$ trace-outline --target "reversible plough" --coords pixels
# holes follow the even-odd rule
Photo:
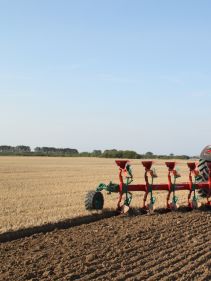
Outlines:
[[[132,170],[128,160],[116,160],[116,163],[119,168],[119,182],[118,184],[110,182],[108,185],[101,183],[94,191],[90,191],[86,194],[85,203],[86,210],[99,210],[103,209],[104,199],[102,192],[104,189],[108,194],[115,193],[119,193],[119,196],[117,204],[117,213],[124,213],[128,212],[132,198],[132,192],[144,192],[143,205],[141,208],[146,211],[153,212],[155,202],[154,191],[167,191],[166,204],[166,208],[169,210],[174,210],[178,209],[178,198],[176,195],[177,191],[187,190],[188,194],[187,199],[187,204],[190,209],[195,209],[199,207],[200,203],[198,197],[197,192],[206,196],[206,205],[211,207],[210,195],[211,197],[211,161],[207,161],[205,166],[200,170],[200,161],[199,163],[198,170],[195,162],[186,163],[189,169],[189,181],[184,183],[177,183],[177,179],[181,176],[180,175],[175,167],[176,162],[164,162],[168,170],[168,183],[160,184],[154,183],[154,180],[157,176],[155,169],[152,169],[153,161],[142,161],[142,165],[144,166],[145,170],[144,176],[145,180],[145,184],[132,184],[133,178]],[[206,169],[207,173],[206,181],[205,182],[202,172]],[[201,158],[202,165],[205,161]],[[123,198],[124,194],[124,201],[122,204]],[[148,196],[150,197],[148,201]]]

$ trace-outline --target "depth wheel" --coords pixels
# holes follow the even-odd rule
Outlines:
[[[102,210],[104,205],[104,198],[102,193],[100,192],[92,191],[88,191],[90,192],[87,192],[85,199],[85,206],[86,210]]]

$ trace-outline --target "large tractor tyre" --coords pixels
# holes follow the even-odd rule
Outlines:
[[[200,175],[200,181],[198,182],[206,182],[208,179],[208,169],[207,162],[205,160],[201,159],[200,159],[198,167]],[[201,189],[197,191],[201,197],[207,197],[208,193],[208,189]]]
[[[104,205],[104,198],[102,193],[100,192],[92,191],[88,191],[90,192],[87,192],[85,199],[85,206],[86,210],[102,210]]]
[[[211,162],[211,146],[209,145],[210,146],[206,146],[202,151],[200,155],[200,158],[198,168],[200,173],[201,179],[200,181],[203,182],[207,181],[209,176],[209,170],[207,164],[207,162]],[[209,191],[207,190],[209,189],[202,189],[198,191],[201,197],[207,197]]]

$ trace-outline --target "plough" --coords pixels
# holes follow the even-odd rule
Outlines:
[[[104,198],[102,192],[104,189],[108,194],[115,193],[119,193],[119,196],[116,209],[118,213],[125,213],[129,210],[132,199],[132,192],[144,192],[143,204],[141,208],[146,211],[153,212],[154,206],[156,200],[153,193],[155,191],[167,191],[166,206],[167,210],[177,210],[179,206],[178,203],[178,198],[176,195],[177,191],[187,190],[188,192],[187,204],[190,209],[197,209],[200,205],[196,191],[206,196],[206,205],[211,207],[210,195],[211,197],[211,161],[206,161],[211,159],[211,148],[209,145],[209,149],[201,151],[206,154],[205,156],[201,154],[201,159],[197,168],[196,162],[188,162],[187,165],[189,169],[189,181],[184,183],[177,183],[177,179],[181,176],[180,175],[175,167],[176,163],[174,162],[164,162],[168,170],[168,182],[163,184],[158,184],[154,183],[154,180],[157,176],[155,169],[152,169],[153,161],[143,161],[141,162],[145,169],[144,178],[146,183],[142,184],[132,184],[133,180],[133,176],[131,166],[128,160],[117,160],[115,161],[119,169],[119,182],[118,184],[110,182],[108,185],[101,183],[94,191],[90,191],[86,194],[85,203],[86,210],[99,210],[103,209],[104,203]],[[122,204],[124,194],[125,198]],[[205,170],[207,174],[204,174]],[[148,201],[148,196],[150,197]]]

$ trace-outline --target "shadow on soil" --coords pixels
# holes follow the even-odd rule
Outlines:
[[[13,231],[11,231],[0,234],[0,243],[5,242],[10,242],[10,241],[22,238],[28,237],[35,234],[51,232],[57,229],[65,229],[77,226],[84,224],[86,224],[115,216],[116,212],[112,210],[104,210],[103,212],[99,213],[93,213],[89,215],[80,217],[77,217],[60,221],[53,223],[48,223],[43,225],[26,228]]]
[[[117,212],[113,210],[106,210],[106,208],[103,212],[99,213],[93,213],[89,215],[81,217],[77,217],[70,219],[63,220],[55,223],[50,223],[39,226],[30,227],[30,228],[21,229],[14,231],[7,232],[0,234],[0,243],[10,242],[11,241],[31,236],[35,234],[51,232],[55,230],[61,229],[65,229],[73,227],[82,225],[83,224],[87,224],[116,216],[117,216]],[[149,215],[147,212],[139,209],[131,208],[128,214],[124,214],[120,216],[128,217],[140,215]],[[162,208],[164,209],[156,209],[152,215],[169,213],[169,210]],[[183,213],[192,211],[189,207],[181,206],[176,212]],[[211,207],[202,206],[195,211],[200,211],[204,212],[209,211],[210,213]]]

